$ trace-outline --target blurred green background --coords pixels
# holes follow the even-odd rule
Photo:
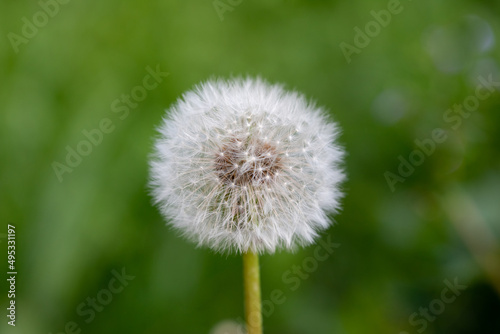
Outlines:
[[[330,240],[341,245],[296,285],[282,277],[301,277],[289,271],[305,264],[314,256],[315,244],[292,254],[265,255],[261,259],[263,299],[268,299],[275,288],[283,292],[285,300],[264,316],[265,333],[500,333],[500,87],[495,86],[471,113],[446,113],[455,104],[471,102],[482,77],[500,81],[500,3],[496,1],[402,1],[389,22],[375,23],[374,14],[393,6],[387,1],[129,1],[44,1],[0,2],[0,197],[2,278],[7,272],[7,224],[16,225],[16,327],[7,326],[7,280],[0,280],[1,333],[231,333],[236,333],[244,315],[240,256],[223,256],[193,246],[168,228],[152,202],[147,190],[148,162],[155,130],[169,105],[195,84],[212,76],[258,75],[300,91],[329,109],[344,130],[340,140],[348,152],[345,165],[348,176],[342,213],[335,217],[336,224],[322,234],[321,240]],[[435,128],[445,129],[447,137],[425,160],[391,189],[386,179],[387,172],[397,175],[401,157],[406,160],[418,147],[414,140],[428,140]],[[153,90],[140,89],[149,69],[170,73]],[[68,150],[79,148],[87,153],[57,176],[53,166],[66,165]],[[466,286],[452,302],[442,303],[448,280]],[[133,277],[120,292],[110,293],[110,284],[121,270]],[[94,138],[96,145],[85,146],[86,134],[102,126],[103,119],[108,132]],[[358,49],[347,60],[340,46],[348,44]],[[370,35],[356,37],[355,26],[364,32],[367,24]],[[96,310],[92,312],[87,298],[97,298]],[[428,316],[418,313],[430,307]],[[135,96],[127,105],[124,99]]]

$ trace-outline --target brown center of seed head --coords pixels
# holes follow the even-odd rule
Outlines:
[[[219,179],[224,183],[230,186],[258,185],[272,181],[282,167],[281,158],[276,147],[268,143],[258,140],[252,141],[248,140],[246,141],[237,139],[233,139],[223,146],[216,155],[214,167]]]

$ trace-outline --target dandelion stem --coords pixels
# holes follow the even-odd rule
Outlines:
[[[245,314],[248,334],[262,334],[262,323],[261,300],[260,277],[259,261],[258,254],[251,252],[243,253],[243,269],[244,283],[245,305]]]

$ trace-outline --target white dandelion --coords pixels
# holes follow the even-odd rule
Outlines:
[[[160,135],[155,144],[155,153],[151,165],[151,184],[155,201],[170,224],[199,245],[223,252],[257,253],[272,252],[281,249],[293,250],[298,245],[304,246],[312,243],[320,232],[331,224],[328,213],[337,213],[342,192],[339,187],[344,178],[341,163],[344,152],[335,142],[340,128],[327,117],[324,109],[317,107],[300,94],[286,91],[279,85],[271,85],[260,79],[219,80],[207,81],[188,92],[171,107],[159,129]]]

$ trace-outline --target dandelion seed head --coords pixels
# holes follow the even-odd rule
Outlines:
[[[155,143],[155,152],[151,162],[151,186],[154,199],[168,223],[200,246],[206,246],[221,252],[273,252],[280,249],[292,250],[312,243],[320,232],[332,224],[327,214],[338,212],[342,195],[339,187],[344,178],[341,164],[344,152],[336,142],[339,127],[326,116],[325,111],[309,102],[299,93],[285,91],[280,85],[271,85],[261,79],[235,79],[230,81],[216,80],[206,82],[187,92],[167,111],[167,115],[159,129],[160,136]]]

